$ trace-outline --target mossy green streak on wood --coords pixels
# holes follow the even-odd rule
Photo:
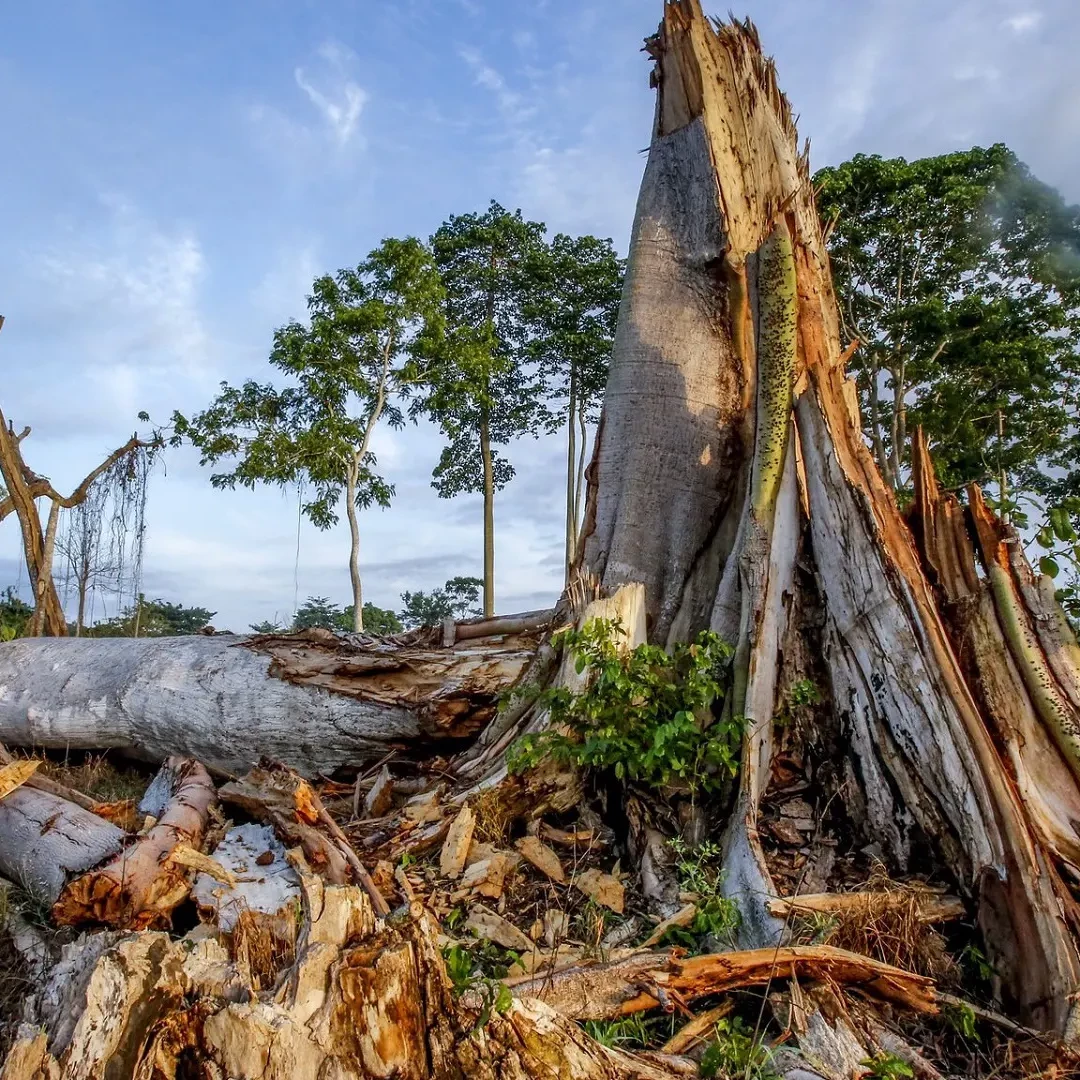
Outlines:
[[[797,348],[797,288],[793,246],[786,220],[781,216],[758,253],[757,426],[752,477],[751,508],[756,519],[765,525],[770,520],[782,477],[791,411]]]
[[[1055,683],[1039,644],[1024,615],[1010,575],[1000,565],[990,565],[988,573],[995,603],[1008,645],[1030,695],[1037,714],[1051,734],[1073,772],[1080,780],[1080,725],[1074,712]]]

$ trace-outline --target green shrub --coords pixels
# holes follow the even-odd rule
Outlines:
[[[619,639],[626,633],[616,620],[595,619],[579,630],[566,630],[556,636],[552,643],[574,654],[577,673],[589,675],[586,688],[577,694],[562,686],[544,691],[537,700],[549,710],[551,729],[521,737],[509,751],[510,770],[519,773],[549,758],[560,764],[613,770],[617,778],[627,778],[655,788],[681,781],[694,794],[715,789],[735,775],[745,720],[741,717],[713,718],[712,705],[721,696],[732,649],[711,632],[701,632],[692,643],[676,645],[671,652],[644,643],[631,650],[619,649]]]

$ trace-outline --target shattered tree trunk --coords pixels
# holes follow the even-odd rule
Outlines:
[[[0,645],[0,744],[63,750],[117,748],[155,762],[171,755],[191,756],[224,771],[243,772],[267,755],[309,776],[380,757],[390,745],[435,739],[460,740],[473,735],[495,715],[499,694],[516,680],[535,653],[535,642],[529,637],[464,643],[454,649],[352,645],[325,632],[245,639],[221,635],[150,639],[23,639]]]
[[[1036,695],[1036,725],[1052,716],[1065,736],[1041,743],[1051,761],[1064,762],[1059,746],[1075,744],[1078,728],[1077,668],[1059,619],[1049,641],[1017,628],[982,638],[980,668],[962,667],[907,528],[860,435],[854,384],[847,380],[829,269],[806,156],[799,154],[790,110],[749,26],[710,27],[696,0],[668,4],[661,34],[648,45],[657,62],[656,132],[642,186],[602,425],[591,470],[590,519],[585,529],[584,567],[606,590],[633,581],[645,583],[649,639],[670,644],[708,626],[736,645],[730,712],[748,718],[738,801],[724,831],[726,890],[741,904],[743,946],[767,945],[782,929],[765,902],[775,894],[757,834],[758,807],[770,775],[772,721],[783,705],[777,689],[806,674],[807,624],[820,625],[820,671],[849,750],[848,815],[881,845],[894,872],[907,871],[920,844],[932,844],[936,864],[976,901],[981,927],[1010,1002],[1028,1022],[1064,1031],[1080,976],[1074,935],[1075,902],[1058,869],[1075,858],[1076,834],[1066,813],[1053,814],[1057,838],[1016,786],[1014,731],[990,716],[978,679],[985,667],[1007,667],[1017,648],[1025,655],[1009,690]],[[1072,806],[1078,795],[1074,776],[1065,764],[1044,767],[1064,793],[1045,797]],[[1042,686],[1053,675],[1068,689],[1052,694]]]

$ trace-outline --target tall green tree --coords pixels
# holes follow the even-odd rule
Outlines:
[[[829,224],[828,242],[844,330],[858,345],[849,368],[856,373],[864,426],[879,466],[897,490],[905,487],[908,432],[916,422],[924,426],[946,485],[995,480],[1005,512],[1026,496],[1046,504],[1080,493],[1080,471],[1075,467],[1080,363],[1080,210],[1066,205],[1059,193],[1041,182],[1002,144],[913,161],[861,155],[815,175],[820,213]]]
[[[512,479],[515,469],[498,450],[522,434],[535,430],[542,405],[541,382],[525,352],[526,328],[525,309],[536,287],[534,254],[543,247],[545,227],[493,202],[485,213],[450,217],[432,236],[431,245],[444,287],[445,332],[428,356],[423,370],[424,390],[413,400],[413,416],[425,414],[440,427],[447,441],[433,475],[433,485],[443,498],[467,492],[483,495],[484,575],[484,613],[494,614],[494,495]]]
[[[377,471],[371,437],[380,421],[400,428],[404,416],[395,399],[411,356],[431,354],[441,333],[442,293],[438,272],[428,249],[416,238],[384,240],[358,267],[316,279],[308,304],[309,323],[290,322],[276,332],[269,364],[292,381],[286,388],[250,381],[237,388],[224,384],[214,402],[190,421],[178,414],[173,418],[177,440],[188,438],[201,452],[203,464],[227,463],[228,468],[210,477],[215,487],[306,484],[315,494],[302,508],[316,528],[327,529],[338,523],[338,505],[343,501],[350,532],[349,568],[353,599],[353,630],[362,632],[364,607],[359,562],[360,538],[358,512],[374,505],[388,507],[394,491]]]
[[[429,594],[422,591],[402,593],[403,607],[399,617],[408,628],[437,625],[447,618],[464,619],[480,615],[480,592],[484,583],[479,578],[458,576],[448,580],[443,587],[433,589]]]
[[[587,425],[598,418],[606,384],[625,270],[624,260],[619,259],[610,240],[589,236],[573,237],[559,233],[537,253],[527,311],[531,331],[527,347],[546,383],[547,409],[543,423],[550,434],[565,428],[567,451],[566,482],[566,575],[576,555],[582,511]]]

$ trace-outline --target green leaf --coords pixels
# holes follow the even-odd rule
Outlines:
[[[1056,560],[1050,556],[1043,556],[1039,561],[1039,565],[1041,573],[1052,579],[1057,577],[1060,569]]]

